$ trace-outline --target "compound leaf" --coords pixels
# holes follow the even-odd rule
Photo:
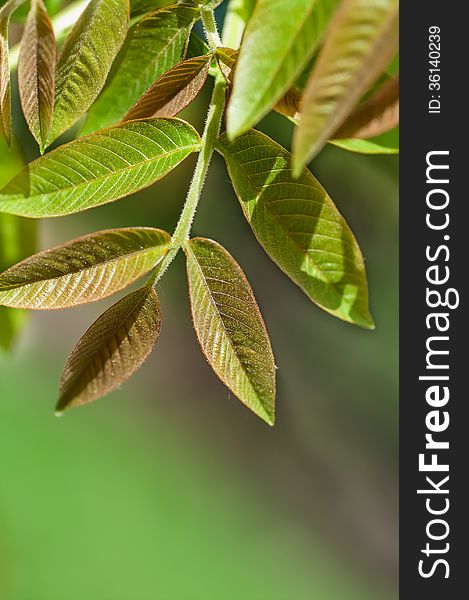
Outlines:
[[[202,88],[207,78],[211,60],[211,54],[187,59],[168,71],[159,78],[130,110],[123,120],[127,120],[151,117],[170,117],[179,113],[196,97]]]
[[[316,62],[303,95],[300,121],[294,135],[293,146],[295,173],[299,174],[304,166],[334,134],[343,123],[361,97],[386,67],[395,53],[398,41],[398,0],[344,0],[332,20],[324,45]]]
[[[55,36],[46,8],[42,0],[32,0],[21,43],[18,65],[18,83],[22,109],[29,128],[34,137],[43,151],[53,114],[55,90],[56,52],[57,50]]]
[[[79,406],[93,401],[103,396],[122,384],[141,366],[153,349],[158,338],[161,326],[161,314],[159,300],[153,288],[143,287],[120,300],[99,317],[78,342],[65,365],[60,386],[60,397],[56,408],[58,415],[67,408]]]
[[[168,251],[171,240],[169,234],[158,229],[140,227],[109,230],[101,231],[78,238],[60,246],[36,254],[13,266],[0,275],[0,304],[11,307],[33,309],[54,309],[65,308],[102,299],[126,287],[156,266]]]
[[[0,211],[34,218],[59,216],[79,212],[124,197],[150,185],[165,175],[191,153],[200,148],[200,136],[190,124],[178,119],[162,119],[156,118],[129,122],[106,129],[63,145],[26,166],[17,176],[0,191]]]
[[[374,328],[368,308],[368,291],[363,257],[352,232],[328,195],[309,170],[304,169],[298,179],[293,178],[290,153],[264,134],[252,130],[230,143],[226,135],[220,139],[219,149],[225,158],[230,176],[244,213],[259,242],[272,259],[308,296],[311,300],[336,317],[366,328]]]
[[[232,139],[243,133],[258,122],[282,97],[295,81],[320,41],[337,0],[263,0],[258,1],[246,30],[234,78],[234,87],[227,114],[228,135]]]
[[[188,242],[186,249],[188,277],[193,321],[198,340],[209,363],[216,374],[229,389],[251,410],[270,425],[274,423],[275,385],[275,368],[274,359],[267,331],[250,285],[240,267],[226,250],[216,242],[202,238],[194,238]]]
[[[12,14],[25,0],[8,0],[0,9],[0,133],[5,139],[9,146],[11,142],[11,89],[10,78],[9,55],[8,33],[10,18]]]
[[[199,10],[195,7],[180,5],[174,5],[148,14],[129,30],[128,38],[121,53],[116,62],[116,67],[106,87],[90,111],[82,132],[84,134],[90,133],[108,125],[120,121],[135,103],[161,75],[179,62],[185,50],[189,34],[193,24],[200,15]]]
[[[127,34],[129,15],[129,0],[96,0],[89,3],[64,42],[57,64],[56,95],[54,116],[47,140],[48,144],[52,143],[59,135],[71,127],[91,106],[103,87],[112,64]]]

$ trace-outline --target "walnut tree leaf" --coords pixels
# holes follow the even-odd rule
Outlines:
[[[121,120],[135,103],[162,74],[177,64],[184,54],[189,34],[195,21],[201,16],[197,7],[179,4],[167,7],[153,12],[146,15],[130,28],[127,40],[116,61],[116,65],[105,88],[89,112],[82,133],[87,134]]]
[[[40,252],[18,263],[0,274],[0,304],[11,307],[33,309],[56,309],[65,308],[102,299],[126,287],[155,267],[162,259],[168,251],[171,241],[170,235],[159,229],[140,227],[106,230],[83,236],[60,246]]]
[[[10,18],[12,14],[25,0],[8,0],[0,9],[0,136],[2,134],[9,146],[11,142],[11,89],[10,78],[9,55],[8,33]]]
[[[24,30],[20,49],[18,65],[18,83],[22,109],[27,123],[31,132],[43,152],[53,113],[55,92],[56,44],[54,32],[45,6],[42,0],[32,0],[30,9]]]
[[[259,0],[246,29],[234,78],[233,91],[227,113],[227,129],[229,137],[233,139],[247,130],[261,120],[295,82],[320,42],[331,14],[337,4],[336,0]]]
[[[51,144],[57,137],[72,126],[91,106],[103,87],[113,62],[126,37],[129,17],[129,0],[95,0],[89,3],[66,39],[60,53],[57,66],[55,111],[47,139],[47,144]]]
[[[98,132],[63,145],[29,164],[0,191],[0,211],[33,218],[61,216],[78,212],[124,197],[148,186],[164,176],[191,153],[200,150],[200,137],[191,125],[179,119],[152,118],[128,122]]]
[[[290,153],[267,136],[255,130],[251,130],[231,143],[225,135],[220,138],[218,149],[224,156],[232,182],[245,216],[258,240],[272,260],[303,290],[310,299],[332,315],[365,328],[374,328],[368,307],[368,291],[364,261],[356,239],[345,221],[324,189],[308,169],[304,169],[298,179],[293,178]]]
[[[339,129],[334,135],[334,139],[353,138],[368,138],[377,136],[385,133],[395,128],[399,123],[399,76],[389,78],[369,99],[360,104],[349,116]]]
[[[295,131],[293,141],[293,153],[295,173],[299,174],[306,163],[312,159],[343,123],[361,97],[386,67],[396,52],[398,40],[398,0],[342,0],[340,7],[334,15],[321,51],[308,81],[303,97],[299,126]]]
[[[65,409],[82,405],[93,401],[105,395],[126,381],[143,363],[152,351],[158,338],[161,326],[161,314],[159,301],[155,291],[151,287],[145,286],[120,300],[99,317],[78,342],[65,365],[60,384],[60,397],[56,408],[57,414],[61,414]]]
[[[183,61],[162,75],[137,102],[129,111],[123,120],[127,120],[151,117],[170,117],[174,116],[184,109],[198,94],[202,88],[207,78],[211,59],[211,55],[203,55]]]
[[[215,373],[228,388],[251,410],[270,425],[274,424],[275,384],[275,363],[267,331],[250,285],[241,269],[232,257],[219,243],[203,238],[193,238],[186,245],[187,267],[192,315],[196,334],[204,354]]]

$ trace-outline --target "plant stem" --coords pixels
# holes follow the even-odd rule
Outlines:
[[[183,209],[172,237],[173,246],[158,267],[154,270],[149,279],[149,284],[156,284],[174,259],[180,249],[189,239],[192,223],[196,212],[210,162],[213,155],[215,144],[219,134],[226,97],[226,81],[222,73],[218,72],[215,81],[200,150],[196,166]]]
[[[211,101],[207,117],[205,128],[202,139],[202,143],[196,166],[187,197],[186,202],[173,236],[173,242],[180,244],[184,243],[189,237],[191,226],[203,187],[208,168],[214,151],[214,146],[219,134],[225,101],[226,80],[220,72],[216,77]]]
[[[214,14],[212,10],[208,11],[202,11],[201,12],[202,20],[207,40],[211,48],[215,49],[221,45],[221,40],[219,36],[215,19]]]

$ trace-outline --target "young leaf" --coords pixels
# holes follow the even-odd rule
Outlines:
[[[8,31],[10,18],[12,14],[25,0],[8,0],[0,9],[0,136],[2,134],[9,146],[11,142],[11,92],[10,79],[9,56]]]
[[[227,114],[228,136],[233,139],[246,131],[260,120],[282,97],[293,84],[314,51],[321,39],[330,16],[336,4],[337,0],[263,0],[259,0],[247,28],[242,45],[234,79],[234,87]]]
[[[0,271],[1,271],[32,253],[36,251],[37,231],[36,222],[11,215],[0,214]],[[22,327],[25,321],[26,314],[22,311],[4,307],[0,307],[0,348],[6,350],[10,350],[17,334]]]
[[[159,301],[155,291],[151,288],[145,286],[120,300],[99,317],[78,342],[65,365],[60,386],[60,397],[56,408],[58,415],[67,408],[76,407],[93,401],[105,395],[126,381],[143,363],[152,351],[158,338],[161,326],[161,314]]]
[[[129,15],[129,0],[95,0],[89,3],[65,41],[58,60],[56,86],[56,95],[54,115],[46,143],[51,144],[57,137],[72,126],[91,106],[103,87],[112,64],[127,34]]]
[[[207,78],[211,60],[211,54],[189,59],[180,63],[168,71],[159,78],[130,110],[124,118],[124,121],[135,119],[151,117],[170,117],[176,115],[188,105],[198,94],[202,88]]]
[[[359,139],[355,138],[330,140],[330,144],[331,144],[347,151],[359,154],[378,155],[394,155],[399,153],[398,142],[393,139],[398,136],[397,130],[392,130],[392,140],[388,138],[388,134],[374,138],[364,139]]]
[[[367,283],[363,257],[352,232],[326,192],[310,172],[305,168],[298,179],[294,179],[291,167],[291,154],[263,133],[252,130],[231,143],[225,135],[220,139],[219,148],[225,158],[230,176],[244,213],[259,242],[272,259],[308,296],[311,300],[336,317],[366,328],[373,328],[373,322],[369,313]]]
[[[18,64],[18,83],[22,109],[29,128],[34,137],[43,151],[53,114],[55,90],[56,43],[52,25],[45,6],[42,0],[32,0],[22,39]]]
[[[155,267],[168,251],[171,241],[169,234],[157,229],[141,227],[101,231],[78,238],[60,246],[36,254],[13,266],[0,275],[0,304],[11,307],[33,309],[56,309],[65,308],[102,299],[126,287]]]
[[[242,270],[227,251],[216,242],[202,238],[196,238],[189,241],[186,248],[187,266],[192,315],[196,334],[204,354],[215,373],[230,390],[251,410],[270,425],[274,423],[275,385],[275,365],[268,334],[251,288]]]
[[[302,100],[302,110],[299,127],[294,133],[293,148],[295,174],[299,174],[306,163],[312,158],[333,135],[342,124],[360,98],[385,68],[395,53],[398,41],[397,25],[398,21],[398,0],[343,0],[331,23],[326,40],[311,75]]]
[[[339,129],[334,135],[334,139],[353,138],[368,138],[377,136],[387,132],[396,127],[399,123],[399,76],[388,79],[368,100],[358,106],[349,116]]]
[[[201,14],[195,6],[174,5],[151,13],[143,18],[130,29],[127,41],[117,61],[116,67],[106,87],[90,111],[82,133],[87,134],[113,123],[119,122],[135,103],[161,75],[179,62],[185,50],[189,34],[193,24]]]
[[[200,148],[200,137],[191,125],[178,119],[162,119],[157,118],[129,122],[106,129],[63,145],[28,165],[0,191],[0,211],[34,218],[60,216],[79,212],[124,197],[150,185],[165,175],[189,155]]]

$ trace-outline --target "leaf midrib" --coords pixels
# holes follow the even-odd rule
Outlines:
[[[144,306],[151,292],[148,292],[144,300],[139,295],[132,305],[125,313],[114,330],[109,332],[105,339],[104,343],[100,345],[98,350],[93,353],[86,362],[84,367],[81,369],[79,374],[75,373],[66,381],[61,382],[61,387],[66,385],[70,386],[70,389],[62,389],[58,403],[65,397],[71,394],[76,394],[76,389],[78,386],[79,393],[82,393],[88,386],[95,377],[86,381],[86,382],[83,386],[77,385],[83,376],[83,373],[88,371],[90,367],[94,362],[96,355],[101,353],[103,347],[108,345],[111,339],[116,336],[116,332],[120,330],[124,325],[140,303]],[[126,337],[130,342],[129,332],[126,327]],[[102,374],[104,369],[100,368],[98,373]]]
[[[105,267],[114,262],[114,263],[124,259],[131,259],[139,255],[143,255],[157,249],[159,246],[154,246],[141,250],[137,250],[131,253],[123,254],[118,257],[107,259],[94,265],[84,267],[75,269],[57,276],[39,278],[22,284],[12,285],[6,287],[2,287],[0,282],[0,293],[18,289],[23,287],[35,285],[47,281],[53,281],[62,279],[66,277],[101,267]],[[156,266],[160,261],[159,259],[154,266]],[[167,250],[169,250],[169,242],[167,245]]]
[[[291,42],[286,47],[286,51],[281,54],[281,60],[279,60],[276,67],[272,73],[272,77],[268,79],[269,83],[267,87],[257,102],[258,105],[264,103],[266,97],[269,93],[278,74],[282,69],[285,63],[285,59],[295,45],[297,37],[299,36],[299,32],[305,28],[307,20],[309,19],[316,4],[316,2],[311,4],[310,8],[305,15],[305,17],[298,25],[293,36],[291,38]],[[314,46],[311,46],[310,51],[305,56],[303,65],[305,64],[314,51]],[[300,71],[301,67],[297,65],[296,71]]]
[[[236,359],[248,382],[257,400],[268,418],[270,419],[271,417],[259,395],[252,383],[249,375],[238,354],[236,346],[232,341],[231,336],[226,327],[220,312],[213,297],[209,286],[205,278],[203,271],[195,254],[189,244],[187,244],[187,251],[191,253],[193,257],[201,277],[203,285],[208,294],[209,300],[221,324],[225,336],[234,352]],[[235,394],[236,392],[231,388],[230,388]]]
[[[193,151],[200,147],[200,143],[195,145],[180,146],[170,151],[126,167],[111,172],[110,174],[97,177],[84,182],[73,185],[72,184],[52,191],[27,195],[13,194],[9,197],[0,193],[0,202],[5,201],[15,202],[15,200],[22,199],[37,198],[73,190],[80,189],[93,183],[109,179],[118,174],[133,170],[157,160],[161,160],[162,157],[171,156],[182,150],[190,149]]]
[[[263,192],[257,193],[257,187],[250,177],[249,173],[247,173],[242,163],[240,163],[235,159],[232,153],[231,158],[239,165],[240,169],[245,175],[254,192],[255,196],[257,202],[262,200],[263,204],[277,221],[286,234],[286,237],[291,240],[294,245],[298,248],[303,256],[312,262],[315,267],[324,278],[326,283],[330,286],[340,299],[342,299],[343,295],[337,287],[337,285],[328,278],[323,271],[317,264],[313,257],[310,256],[289,233],[289,229],[285,226],[280,217],[271,207],[269,203],[263,198]],[[251,224],[251,219],[244,208],[242,200],[241,203],[241,207],[249,223]],[[254,232],[257,238],[257,235],[255,231]]]

